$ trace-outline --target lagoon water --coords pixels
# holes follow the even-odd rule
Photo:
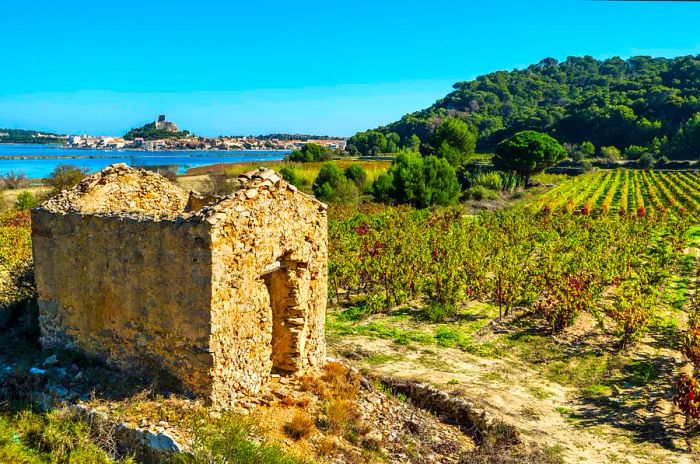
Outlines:
[[[219,163],[282,160],[288,151],[243,150],[233,151],[213,150],[215,151],[195,150],[169,151],[109,150],[75,149],[61,147],[53,145],[27,144],[0,144],[0,176],[11,172],[22,173],[29,178],[45,178],[58,164],[69,164],[85,169],[89,172],[95,172],[108,165],[122,162],[134,166],[167,166],[182,174],[189,168]]]

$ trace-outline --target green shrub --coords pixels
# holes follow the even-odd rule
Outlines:
[[[353,204],[358,202],[360,198],[360,193],[356,185],[351,181],[346,178],[344,172],[334,163],[328,163],[324,164],[319,171],[312,187],[313,192],[317,199],[323,201],[347,204]]]
[[[336,203],[345,204],[357,204],[360,200],[360,191],[356,185],[350,180],[343,178],[339,182],[333,191],[329,200]]]
[[[417,207],[426,207],[432,205],[449,205],[455,203],[460,197],[460,187],[455,170],[445,159],[432,156],[422,157],[416,153],[405,152],[399,155],[394,159],[386,175],[378,177],[373,186],[373,191],[377,199],[395,201],[399,203],[407,203]]]
[[[106,444],[112,437],[94,435],[85,424],[65,409],[53,411],[44,415],[24,411],[12,418],[0,417],[0,462],[24,464],[45,463],[74,463],[107,464],[117,462],[134,464],[133,459],[127,459],[120,461],[115,461],[104,451],[97,446],[96,442],[102,441]]]
[[[54,169],[44,181],[46,185],[52,188],[51,194],[54,195],[61,192],[61,191],[72,187],[79,183],[86,176],[86,171],[75,166],[67,164],[60,164],[54,168]]]
[[[254,439],[256,426],[252,421],[233,415],[225,415],[223,418],[208,426],[196,430],[196,437],[190,453],[177,454],[172,461],[178,464],[201,464],[218,463],[241,464],[300,464],[306,461],[287,454],[278,446],[265,443],[260,443]]]
[[[308,143],[299,150],[295,150],[289,154],[287,158],[289,161],[300,162],[312,162],[327,161],[331,159],[333,152],[330,148],[320,145],[312,143]]]
[[[500,196],[498,192],[485,187],[480,185],[475,186],[471,187],[465,191],[465,198],[481,201],[482,200],[491,200],[498,199]]]
[[[333,191],[345,177],[343,171],[334,163],[329,162],[324,164],[320,169],[314,181],[312,188],[314,194],[319,200],[326,201],[330,200]]]
[[[422,311],[422,316],[426,319],[433,323],[442,322],[452,317],[457,313],[457,309],[455,305],[451,304],[446,304],[435,302],[430,302]]]
[[[498,191],[502,190],[503,184],[500,172],[494,171],[490,172],[478,173],[474,175],[473,179],[471,181],[471,186],[482,186],[486,188],[491,190]]]
[[[371,192],[377,201],[385,202],[389,202],[392,200],[393,192],[393,176],[389,173],[381,173],[375,180],[372,186]]]
[[[299,177],[294,169],[285,166],[279,170],[279,174],[288,182],[298,188],[301,188],[303,183],[301,178]]]
[[[460,173],[463,186],[467,189],[477,186],[480,186],[493,191],[511,193],[517,188],[524,185],[523,177],[513,172],[489,171],[482,171],[477,168],[472,167],[466,169]]]
[[[36,199],[32,193],[28,191],[24,191],[19,194],[15,203],[15,208],[19,210],[25,210],[30,209],[36,207],[37,203]]]
[[[346,178],[351,181],[362,191],[365,189],[367,182],[367,174],[363,167],[360,164],[354,163],[346,168],[344,172]]]
[[[641,155],[638,160],[640,167],[647,169],[653,168],[656,162],[655,158],[649,153],[647,152]]]

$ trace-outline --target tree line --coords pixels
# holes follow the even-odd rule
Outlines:
[[[43,143],[47,144],[54,143],[64,143],[66,139],[62,135],[53,133],[41,132],[31,130],[15,129],[0,129],[0,143]]]
[[[410,204],[417,207],[454,204],[462,198],[464,189],[481,186],[480,195],[487,193],[482,183],[475,180],[488,180],[487,184],[504,190],[511,189],[515,183],[527,186],[531,175],[542,171],[566,158],[568,152],[558,141],[546,134],[535,131],[522,131],[498,144],[492,163],[494,170],[489,180],[479,174],[480,167],[468,163],[475,151],[478,137],[475,127],[457,118],[445,118],[433,131],[425,143],[417,141],[417,137],[409,138],[416,141],[415,145],[403,147],[398,155],[394,157],[388,171],[378,176],[369,187],[365,177],[360,185],[330,162],[322,167],[314,185],[314,194],[323,201],[332,201],[346,203],[356,202],[362,193],[372,194],[376,200],[389,203]],[[333,152],[314,144],[308,144],[289,155],[287,160],[301,162],[329,161]],[[349,140],[355,144],[373,140],[383,144],[394,143],[394,137],[375,137],[379,132],[359,134]],[[283,173],[288,180],[294,182],[292,173]],[[515,179],[513,175],[520,176],[522,181]]]
[[[358,133],[348,140],[348,150],[367,156],[398,151],[395,147],[412,150],[431,145],[436,130],[448,117],[463,121],[477,133],[476,146],[480,151],[493,151],[499,142],[524,130],[533,130],[545,133],[574,148],[588,142],[594,147],[592,155],[638,159],[642,156],[673,159],[696,159],[700,157],[700,56],[687,56],[670,59],[639,56],[624,60],[618,57],[600,60],[585,56],[567,58],[563,63],[549,57],[524,69],[496,72],[480,76],[473,80],[455,83],[453,91],[426,109],[405,115],[400,120],[379,128]]]

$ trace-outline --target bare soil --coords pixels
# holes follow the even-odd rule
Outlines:
[[[331,350],[335,355],[348,357],[360,368],[377,374],[417,379],[474,402],[505,422],[515,426],[526,440],[554,451],[565,463],[696,463],[685,440],[682,417],[672,404],[673,382],[684,364],[680,353],[671,347],[673,342],[657,332],[649,335],[624,354],[607,353],[600,356],[612,356],[617,362],[608,364],[609,376],[616,379],[609,388],[591,386],[590,391],[551,380],[536,363],[518,356],[522,353],[515,347],[512,352],[496,357],[476,356],[460,349],[418,344],[401,345],[391,339],[361,335],[331,337]],[[576,325],[553,341],[561,349],[561,358],[567,358],[566,350],[587,350],[595,346],[610,346],[610,336],[600,329],[593,318],[582,317]],[[481,334],[484,339],[495,336],[488,329]],[[625,376],[629,368],[641,371]],[[647,373],[649,378],[635,379]],[[413,329],[421,329],[417,322]]]

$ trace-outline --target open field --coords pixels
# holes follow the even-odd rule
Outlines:
[[[225,174],[233,177],[259,167],[266,167],[278,171],[283,168],[287,168],[295,171],[305,185],[310,186],[324,162],[299,163],[295,162],[277,161],[272,162],[234,163],[212,165],[188,170],[186,176],[192,175],[211,174]],[[368,179],[370,183],[374,181],[379,174],[386,171],[391,163],[387,161],[343,160],[334,161],[342,170],[353,164],[358,164],[364,168],[367,173]]]

